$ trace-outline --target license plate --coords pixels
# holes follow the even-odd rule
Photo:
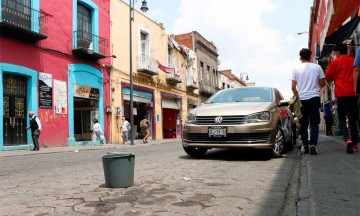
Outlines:
[[[209,137],[226,137],[226,133],[227,129],[226,127],[209,127],[208,129],[208,133]]]

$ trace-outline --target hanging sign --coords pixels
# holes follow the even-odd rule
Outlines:
[[[39,107],[41,108],[48,109],[52,109],[52,74],[50,74],[39,72]]]

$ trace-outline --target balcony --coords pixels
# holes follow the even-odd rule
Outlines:
[[[144,56],[138,56],[137,63],[137,71],[143,75],[148,76],[158,75],[158,64],[156,60],[151,58],[152,57]]]
[[[100,59],[106,58],[106,50],[107,40],[91,33],[82,30],[78,30],[73,32],[73,48],[72,52],[78,57],[92,61],[96,61]]]
[[[204,82],[200,82],[200,86],[199,91],[201,94],[208,95],[213,95],[215,93],[215,89],[208,84]]]
[[[174,68],[172,68],[171,72],[166,75],[166,81],[171,84],[183,83],[182,82],[181,75],[178,69]]]
[[[191,81],[193,80],[188,80],[187,83],[187,87],[186,85],[187,89],[188,89],[192,91],[198,89],[199,87],[198,88],[198,83],[196,82]]]
[[[47,24],[47,18],[48,14],[34,9],[23,4],[17,2],[13,0],[1,0],[1,10],[0,31],[0,35],[31,43],[34,43],[40,40],[46,39],[47,35],[44,34],[44,30],[46,30]]]

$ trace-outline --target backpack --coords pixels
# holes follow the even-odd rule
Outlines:
[[[140,121],[140,128],[142,129],[146,129],[147,127],[147,121],[148,120],[144,119]]]

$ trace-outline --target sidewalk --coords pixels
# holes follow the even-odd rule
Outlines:
[[[162,144],[174,142],[181,142],[181,138],[176,138],[178,139],[173,139],[153,140],[149,140],[148,143],[144,144],[141,140],[136,140],[134,141],[134,145],[126,144],[127,145],[121,144],[113,144],[97,145],[93,146],[89,145],[83,146],[75,146],[59,147],[41,148],[40,151],[32,151],[28,149],[26,150],[1,151],[0,152],[0,157],[22,156],[25,155],[47,154],[66,152],[88,151],[90,150],[111,149],[116,149],[129,148],[143,146],[153,145],[158,144]]]
[[[301,170],[300,177],[299,200],[297,204],[297,215],[324,215],[328,216],[333,215],[342,215],[353,216],[360,215],[360,151],[353,154],[345,154],[346,148],[342,136],[327,136],[319,134],[318,155],[312,155],[306,154],[301,156]]]

